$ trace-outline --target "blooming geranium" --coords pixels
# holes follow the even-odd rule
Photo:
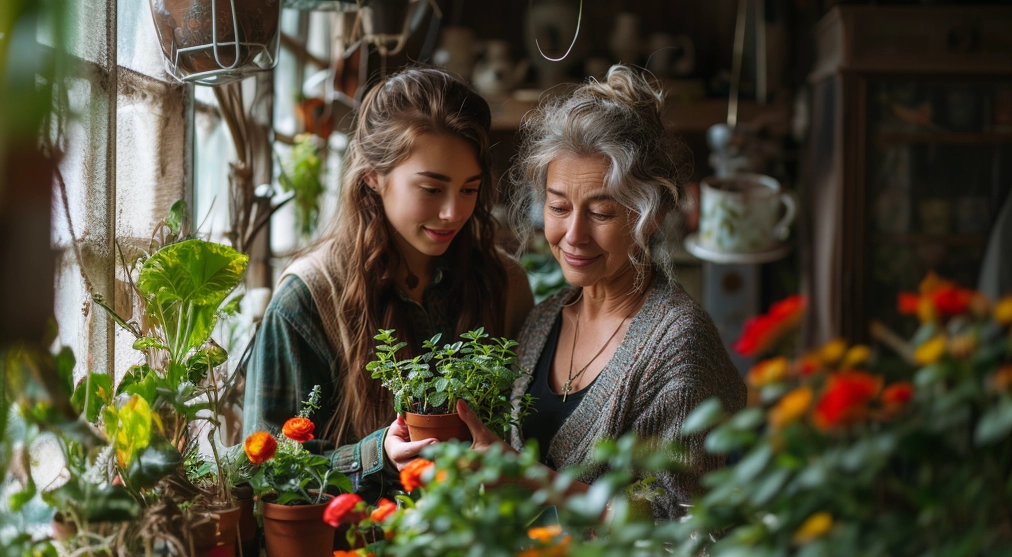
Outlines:
[[[825,429],[848,425],[859,420],[865,416],[868,404],[877,394],[881,388],[883,382],[882,377],[862,372],[850,372],[835,375],[829,378],[828,386],[816,405],[814,412],[815,424]]]
[[[424,485],[421,475],[434,466],[433,462],[428,460],[419,458],[412,461],[400,472],[400,480],[403,487],[409,494],[419,487]]]
[[[927,276],[920,283],[918,293],[901,293],[897,300],[897,309],[902,314],[917,315],[922,322],[929,322],[947,319],[967,312],[976,299],[976,305],[980,306],[980,295],[974,291],[962,288],[949,281],[942,279],[933,272],[929,272]]]
[[[336,496],[332,499],[325,510],[323,520],[332,527],[336,528],[342,524],[358,522],[366,517],[364,510],[364,501],[358,494],[347,493]]]
[[[767,351],[782,337],[784,333],[797,327],[800,323],[807,302],[803,296],[794,295],[772,305],[768,313],[758,316],[747,321],[742,334],[733,348],[741,355],[747,357],[752,357]]]

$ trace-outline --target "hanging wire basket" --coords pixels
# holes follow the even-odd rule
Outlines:
[[[280,43],[281,0],[150,0],[152,14],[168,73],[180,81],[211,86],[238,81],[253,73],[273,69],[277,63]]]

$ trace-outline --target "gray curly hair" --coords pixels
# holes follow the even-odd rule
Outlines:
[[[594,157],[603,156],[610,163],[603,184],[611,196],[636,215],[631,227],[634,244],[629,256],[637,272],[636,289],[640,288],[649,268],[653,267],[669,281],[674,281],[674,243],[678,231],[674,212],[682,196],[682,179],[692,168],[686,145],[663,126],[663,92],[638,72],[624,65],[611,66],[604,82],[591,79],[570,93],[545,102],[526,117],[520,128],[521,144],[510,173],[510,179],[513,184],[510,219],[524,246],[535,231],[534,209],[545,202],[549,164],[562,156]],[[654,228],[659,216],[664,216],[663,225]]]

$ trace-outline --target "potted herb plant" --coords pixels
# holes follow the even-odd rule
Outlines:
[[[316,385],[298,415],[290,419],[284,424],[281,435],[276,436],[264,431],[257,431],[248,436],[244,444],[245,453],[251,462],[260,466],[250,482],[261,499],[265,546],[268,557],[303,556],[328,557],[332,555],[335,529],[323,520],[325,510],[332,497],[326,492],[331,489],[349,493],[353,489],[349,477],[332,469],[331,462],[327,457],[311,453],[302,444],[312,439],[315,426],[309,418],[310,414],[319,407],[320,388]]]
[[[382,330],[375,338],[382,343],[377,348],[375,360],[367,365],[367,370],[387,388],[393,392],[395,411],[404,416],[412,440],[435,438],[442,441],[469,438],[469,432],[455,411],[457,400],[464,400],[470,405],[490,430],[506,440],[512,426],[529,413],[533,399],[529,394],[516,401],[518,411],[514,413],[514,401],[509,397],[514,382],[527,371],[514,371],[515,354],[512,350],[518,342],[503,338],[484,340],[489,337],[482,328],[461,334],[462,341],[438,346],[441,334],[423,343],[426,353],[408,360],[396,360],[396,353],[407,344],[396,340],[393,330]]]

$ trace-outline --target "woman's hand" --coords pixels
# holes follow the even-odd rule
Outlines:
[[[484,453],[493,445],[501,445],[507,450],[516,452],[512,447],[505,443],[495,435],[492,431],[487,428],[477,415],[464,400],[458,399],[456,407],[457,413],[468,428],[470,432],[472,440],[472,450]]]
[[[394,463],[398,471],[402,470],[405,466],[418,457],[424,447],[439,442],[435,437],[412,442],[409,436],[408,429],[402,417],[398,415],[397,419],[392,423],[387,432],[383,445],[385,455],[387,459]]]

